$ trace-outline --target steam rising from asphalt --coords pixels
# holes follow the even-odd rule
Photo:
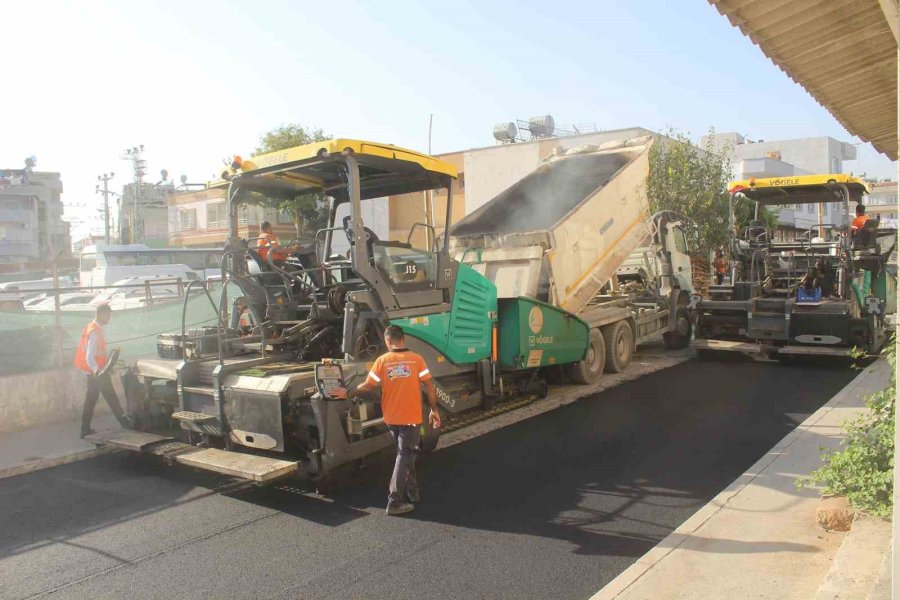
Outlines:
[[[451,230],[451,235],[461,237],[496,234],[527,233],[550,228],[595,191],[607,184],[618,171],[629,162],[629,155],[623,152],[598,155],[574,156],[544,164],[457,223]]]

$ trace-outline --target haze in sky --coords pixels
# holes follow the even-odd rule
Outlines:
[[[156,182],[160,168],[167,169],[176,182],[183,173],[192,182],[205,182],[219,171],[224,157],[250,154],[260,134],[281,124],[296,123],[322,128],[333,135],[375,140],[428,151],[428,114],[434,114],[432,152],[439,153],[493,144],[491,132],[494,123],[551,113],[558,123],[594,123],[603,130],[639,126],[658,131],[670,126],[699,138],[709,128],[767,140],[827,135],[858,144],[835,119],[775,66],[705,0],[622,2],[515,1],[434,3],[385,0],[377,1],[233,3],[221,0],[119,2],[88,0],[81,2],[21,2],[4,4],[0,49],[7,65],[2,101],[3,124],[0,167],[22,168],[25,156],[37,155],[37,170],[62,172],[68,214],[73,218],[73,240],[103,227],[97,210],[103,201],[94,191],[98,174],[114,171],[113,190],[130,180],[129,166],[120,158],[125,148],[144,143],[148,181]],[[845,163],[847,171],[894,178],[898,167],[867,144],[859,144],[857,161]]]

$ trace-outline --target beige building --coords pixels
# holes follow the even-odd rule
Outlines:
[[[225,200],[227,188],[220,187],[178,193],[168,196],[166,204],[168,236],[168,244],[173,247],[194,247],[203,248],[222,247],[227,239],[228,227]],[[296,229],[289,215],[284,214],[273,208],[249,205],[244,205],[239,216],[239,238],[251,239],[259,236],[259,227],[263,221],[271,222],[277,236],[284,241],[296,237]]]

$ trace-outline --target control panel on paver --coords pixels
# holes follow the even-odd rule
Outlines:
[[[332,364],[325,363],[316,365],[315,372],[315,382],[318,390],[324,399],[332,399],[334,389],[342,387],[346,387],[343,376],[343,371],[341,365],[337,364]]]

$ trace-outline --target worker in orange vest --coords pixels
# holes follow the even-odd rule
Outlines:
[[[851,235],[855,236],[857,232],[863,228],[866,222],[870,217],[865,214],[865,206],[862,204],[857,204],[855,212],[856,212],[856,216],[851,224]]]
[[[713,264],[715,269],[716,285],[722,285],[727,274],[728,263],[724,255],[724,252],[720,250],[716,253],[716,257]]]
[[[274,234],[271,222],[265,221],[260,226],[261,233],[257,241],[257,246],[256,250],[262,260],[267,261],[268,254],[271,250],[273,262],[283,262],[291,252],[295,251],[299,248],[299,244],[287,247],[283,247],[279,244],[277,236]]]
[[[96,432],[90,428],[96,403],[101,393],[120,424],[125,428],[129,427],[130,421],[124,414],[113,386],[110,373],[103,370],[107,363],[106,342],[103,327],[111,321],[112,311],[109,305],[103,304],[96,308],[96,317],[84,328],[76,350],[74,365],[87,375],[87,389],[82,417],[81,438]]]

